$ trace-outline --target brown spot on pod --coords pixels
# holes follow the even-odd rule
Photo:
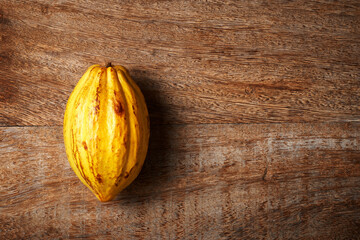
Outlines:
[[[124,109],[121,103],[116,100],[115,99],[114,105],[114,109],[115,113],[120,115],[124,113]]]
[[[102,72],[100,72],[99,75],[99,84],[96,90],[95,106],[95,114],[97,115],[100,109],[100,104],[99,95],[101,91],[100,92],[101,88],[101,82],[100,84],[102,74],[104,73]]]
[[[103,182],[102,178],[100,174],[97,174],[96,179],[99,183],[102,183]]]
[[[129,173],[127,172],[125,172],[124,177],[125,179],[129,177]]]
[[[85,141],[83,141],[82,144],[85,150],[87,150],[88,149],[87,145]]]
[[[97,115],[100,109],[99,104],[97,103],[94,109],[96,115]]]
[[[114,110],[116,114],[120,115],[124,113],[125,111],[125,110],[120,101],[118,95],[119,97],[119,92],[118,92],[114,90],[114,96],[115,94],[114,103]]]
[[[135,110],[135,108],[133,104],[132,107],[134,115],[136,115]]]

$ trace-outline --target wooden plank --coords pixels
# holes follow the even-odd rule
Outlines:
[[[67,98],[80,77],[91,64],[109,61],[127,66],[145,94],[154,123],[242,123],[344,121],[358,121],[360,116],[360,26],[359,1],[274,1],[270,4],[263,1],[207,1],[203,2],[177,1],[129,1],[121,4],[111,0],[73,1],[54,1],[47,3],[38,1],[4,0],[0,3],[0,126],[45,125],[61,125]]]
[[[355,239],[360,233],[360,123],[344,123],[308,124],[243,124],[152,126],[150,147],[145,165],[138,179],[110,203],[101,203],[78,180],[66,160],[61,127],[0,127],[0,213],[0,239],[34,239],[74,238],[105,239],[247,239]]]

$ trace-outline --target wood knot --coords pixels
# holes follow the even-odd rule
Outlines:
[[[49,13],[49,6],[47,5],[42,5],[41,8],[42,15],[43,14],[45,15]]]
[[[267,172],[268,170],[268,166],[266,166],[263,174],[262,179],[264,181],[266,181]]]

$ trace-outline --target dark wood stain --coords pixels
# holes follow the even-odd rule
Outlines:
[[[357,239],[360,232],[360,154],[359,150],[360,114],[360,50],[358,1],[274,1],[270,4],[263,1],[205,1],[125,1],[118,3],[103,0],[47,2],[2,0],[0,4],[0,173],[2,184],[0,199],[0,239],[145,239]],[[64,149],[62,131],[63,115],[68,97],[83,73],[92,64],[104,64],[109,61],[126,66],[144,94],[151,119],[151,135],[147,158],[138,178],[112,202],[102,203],[81,183],[70,168]],[[77,143],[73,137],[73,151],[80,174],[85,175],[79,158],[79,148],[85,149],[91,162],[91,152],[85,141]],[[134,106],[128,108],[115,91],[114,112],[136,111]],[[103,85],[97,89],[93,113],[101,112],[99,98]],[[91,163],[89,170],[98,183],[104,183],[104,175],[100,176]],[[116,183],[132,174],[133,169],[118,176]]]

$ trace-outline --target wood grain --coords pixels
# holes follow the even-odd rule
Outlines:
[[[61,125],[67,98],[80,77],[91,64],[109,61],[127,66],[145,94],[153,121],[159,123],[259,123],[345,121],[359,121],[360,113],[360,2],[355,0],[343,1],[170,1],[124,1],[120,3],[110,0],[90,1],[43,1],[1,0],[0,8],[0,126],[18,126]]]
[[[224,1],[147,1],[83,0],[77,1],[1,0],[0,8],[0,239],[357,239],[360,235],[360,3],[355,0],[331,1],[324,0]],[[68,164],[63,143],[62,122],[66,102],[75,85],[89,65],[109,62],[126,66],[145,95],[152,123],[149,153],[140,176],[112,202],[100,203],[76,177]]]
[[[64,150],[61,127],[0,127],[0,181],[0,213],[0,239],[58,239],[63,238],[116,239],[304,239],[353,239],[360,234],[360,124],[356,123],[298,124],[240,124],[153,126],[148,157],[139,178],[112,202],[100,203],[86,187],[82,185],[70,168]]]

